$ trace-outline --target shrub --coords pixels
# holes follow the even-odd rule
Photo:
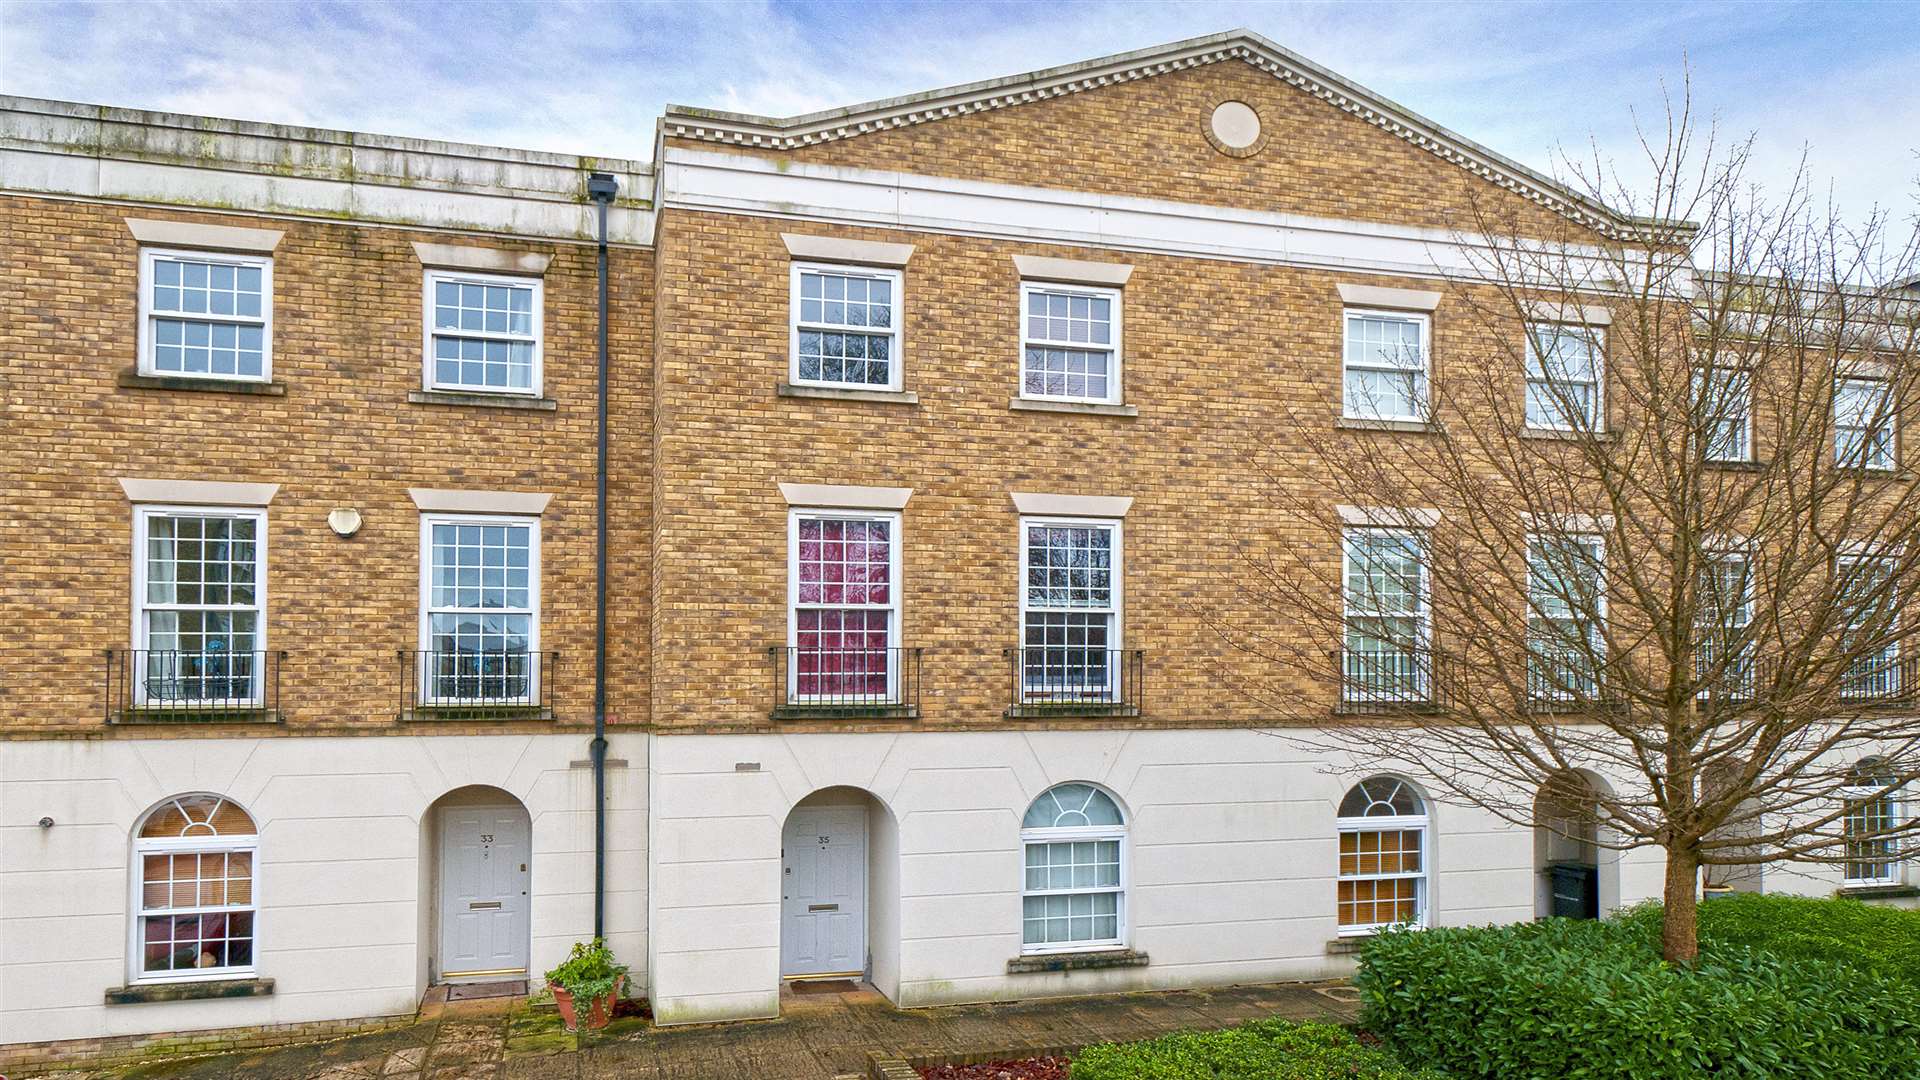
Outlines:
[[[1364,1003],[1363,1022],[1404,1059],[1441,1068],[1458,1077],[1640,1080],[1809,1076],[1871,1080],[1920,1077],[1920,1003],[1910,985],[1871,970],[1801,953],[1786,958],[1753,946],[1709,939],[1696,969],[1678,969],[1661,961],[1657,941],[1657,918],[1638,911],[1607,923],[1554,920],[1497,928],[1388,932],[1367,943],[1358,980]]]
[[[1269,1019],[1251,1021],[1228,1030],[1174,1034],[1139,1042],[1090,1046],[1073,1057],[1070,1080],[1402,1080],[1441,1080],[1438,1073],[1406,1069],[1386,1050],[1361,1044],[1345,1029],[1328,1025]]]
[[[1763,950],[1787,960],[1823,960],[1920,985],[1920,912],[1868,905],[1855,900],[1835,900],[1776,895],[1740,894],[1701,905],[1699,926],[1703,947],[1738,946]],[[1656,935],[1661,910],[1657,904],[1639,906],[1621,917]]]

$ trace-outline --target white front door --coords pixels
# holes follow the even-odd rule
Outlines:
[[[863,806],[800,808],[790,814],[783,836],[782,883],[782,976],[864,973],[866,962],[866,811]]]
[[[441,938],[438,968],[442,979],[485,976],[503,977],[525,972],[528,963],[530,855],[528,817],[518,806],[475,807],[455,806],[441,809],[439,894]]]

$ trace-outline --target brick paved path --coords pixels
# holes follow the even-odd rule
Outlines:
[[[560,1031],[555,1012],[519,1001],[462,1003],[410,1027],[323,1044],[192,1061],[159,1062],[125,1071],[57,1074],[64,1080],[215,1080],[533,1080],[831,1080],[868,1074],[870,1054],[904,1058],[1075,1048],[1095,1042],[1137,1039],[1176,1030],[1219,1028],[1262,1015],[1347,1022],[1355,1015],[1352,990],[1340,984],[1275,984],[896,1011],[872,991],[784,998],[780,1019],[655,1029],[641,1019],[620,1020],[601,1037],[581,1041]]]

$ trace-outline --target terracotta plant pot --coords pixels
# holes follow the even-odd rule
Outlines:
[[[585,1021],[584,1030],[595,1031],[605,1028],[611,1022],[624,977],[613,989],[598,998],[591,1000]],[[549,983],[565,1028],[570,1031],[582,1031],[581,1019],[576,1010],[576,1004],[571,994],[557,984]]]

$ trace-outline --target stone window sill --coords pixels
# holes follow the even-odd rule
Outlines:
[[[1765,467],[1762,463],[1749,459],[1704,459],[1705,468],[1717,470],[1740,472],[1761,472]]]
[[[270,978],[251,978],[143,984],[134,984],[108,989],[105,993],[105,1004],[112,1005],[270,996],[274,993],[274,980]]]
[[[1906,885],[1885,885],[1881,886],[1847,886],[1836,890],[1835,895],[1843,898],[1866,899],[1899,899],[1920,897],[1920,886]]]
[[[877,705],[871,706],[798,704],[776,706],[771,713],[772,720],[918,720],[919,707],[911,705]]]
[[[1149,959],[1147,954],[1130,949],[1023,955],[1007,961],[1008,974],[1055,972],[1148,966]]]
[[[1525,427],[1520,430],[1520,438],[1551,441],[1580,441],[1591,440],[1604,442],[1612,440],[1612,434],[1607,431],[1588,431],[1580,429],[1564,429]]]
[[[1084,402],[1056,401],[1015,397],[1009,401],[1010,410],[1124,417],[1136,417],[1139,409],[1133,405]]]
[[[549,398],[512,395],[432,390],[417,390],[409,392],[408,401],[415,404],[551,411],[557,410],[557,401]]]
[[[117,377],[117,384],[123,388],[171,391],[205,392],[263,396],[284,396],[286,388],[284,383],[272,381],[255,381],[151,375],[141,374],[135,367],[121,370]]]
[[[1356,430],[1384,431],[1410,433],[1430,433],[1439,431],[1438,425],[1423,421],[1414,421],[1345,417],[1341,417],[1336,422],[1336,428]]]
[[[109,714],[109,722],[116,725],[215,724],[253,724],[282,722],[282,716],[277,708],[244,706],[227,708],[213,707],[206,708],[138,707],[116,710]]]
[[[912,391],[867,390],[848,388],[802,385],[780,382],[777,387],[777,395],[781,397],[836,400],[911,405],[918,404],[918,394]]]

